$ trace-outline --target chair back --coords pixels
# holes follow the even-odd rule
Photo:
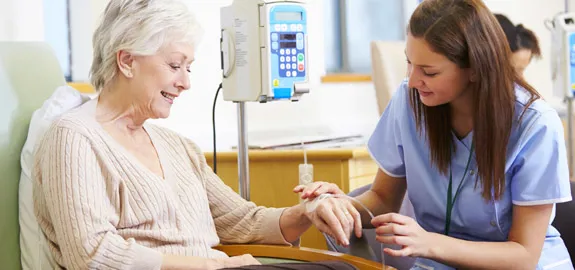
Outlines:
[[[393,94],[407,76],[407,64],[405,58],[405,41],[373,41],[371,44],[372,78],[375,88],[378,107],[380,116],[381,115],[389,102]]]
[[[22,148],[26,139],[30,120],[33,112],[42,106],[42,104],[58,86],[66,85],[65,79],[60,65],[51,47],[45,43],[37,42],[0,42],[0,171],[2,175],[0,179],[0,227],[0,238],[3,242],[0,246],[0,262],[2,262],[2,269],[21,269],[21,263],[19,241],[19,218],[18,214],[19,208],[18,202],[19,182],[21,171],[20,160]]]
[[[574,200],[565,203],[561,203],[556,205],[556,215],[554,220],[552,224],[561,234],[561,238],[562,238],[567,248],[574,266],[575,268],[575,202]],[[573,198],[575,198],[575,182],[571,182],[571,193]]]

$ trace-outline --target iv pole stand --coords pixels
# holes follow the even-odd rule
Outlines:
[[[239,193],[241,197],[248,201],[250,200],[250,191],[249,168],[249,161],[247,137],[247,132],[246,113],[245,102],[241,101],[242,102],[237,102],[238,128],[238,169],[239,189]]]

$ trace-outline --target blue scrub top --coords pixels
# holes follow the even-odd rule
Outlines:
[[[476,170],[477,166],[473,155],[470,164],[470,169],[453,209],[449,236],[472,241],[506,241],[510,230],[512,219],[512,205],[521,205],[525,206],[565,202],[571,200],[569,176],[563,127],[556,111],[540,98],[525,110],[529,95],[523,88],[516,88],[516,97],[515,108],[516,120],[508,144],[506,164],[506,182],[505,191],[501,199],[487,201],[483,199],[481,185],[475,188]],[[449,176],[441,174],[430,162],[430,151],[424,130],[421,134],[416,130],[414,114],[409,99],[409,89],[405,80],[396,92],[380,119],[378,124],[368,143],[368,150],[381,169],[392,177],[405,177],[407,181],[408,196],[414,207],[416,220],[427,232],[444,233]],[[558,232],[553,226],[549,225],[541,257],[537,269],[546,269],[553,265],[555,269],[573,269],[568,252]],[[472,143],[473,131],[461,140],[452,134],[456,145],[456,152],[451,160],[453,177],[453,193],[460,184],[467,164]],[[447,266],[428,259],[418,258],[413,269],[454,269]],[[524,112],[523,118],[518,123],[520,114]],[[554,207],[550,223],[555,215]]]

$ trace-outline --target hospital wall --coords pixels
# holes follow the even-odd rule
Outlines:
[[[322,84],[319,78],[324,75],[324,55],[321,35],[323,24],[311,24],[309,39],[312,82],[312,92],[297,103],[283,102],[275,102],[264,104],[252,103],[248,104],[248,129],[252,138],[274,134],[285,136],[303,136],[319,132],[338,134],[358,133],[367,134],[371,131],[377,121],[378,115],[374,88],[372,82],[350,83]],[[193,139],[206,151],[212,151],[212,131],[211,116],[214,93],[221,79],[219,55],[219,10],[221,6],[230,4],[232,0],[188,0],[189,6],[193,10],[205,31],[202,43],[196,52],[196,62],[192,65],[191,81],[192,87],[177,100],[168,119],[155,121],[159,124],[173,129]],[[490,0],[486,2],[493,11],[506,14],[516,23],[522,22],[527,28],[533,29],[540,40],[544,58],[536,61],[526,70],[526,77],[547,99],[557,103],[552,97],[550,67],[550,33],[543,24],[544,20],[564,10],[564,1],[558,0],[533,0]],[[0,40],[44,40],[43,5],[51,1],[35,0],[0,0]],[[87,79],[88,70],[91,59],[91,35],[106,4],[107,0],[70,0],[72,44],[74,48],[72,68],[78,80]],[[237,136],[236,104],[222,100],[221,95],[217,103],[217,118],[218,150],[229,149],[236,144]],[[310,8],[310,16],[316,16],[321,23],[322,9],[322,0],[309,0]],[[571,6],[575,8],[575,0],[571,0]]]

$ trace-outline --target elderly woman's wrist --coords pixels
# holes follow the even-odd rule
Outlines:
[[[311,226],[312,222],[310,217],[308,216],[308,212],[304,203],[291,207],[294,208],[300,221],[300,225],[303,226]]]
[[[306,208],[304,204],[299,204],[285,209],[280,218],[284,220],[279,222],[286,224],[291,223],[290,227],[294,226],[298,228],[306,228],[312,224],[310,219],[307,214]]]

